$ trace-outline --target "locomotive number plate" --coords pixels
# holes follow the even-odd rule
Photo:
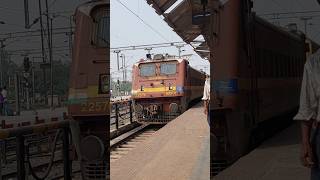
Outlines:
[[[169,96],[175,96],[176,94],[176,92],[171,92],[169,91],[164,93],[166,94],[164,95]]]
[[[86,103],[82,103],[81,106],[81,112],[107,112],[109,107],[109,102],[88,102]]]

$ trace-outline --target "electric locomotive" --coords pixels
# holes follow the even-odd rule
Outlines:
[[[110,96],[109,89],[109,49],[109,11],[110,7],[109,0],[102,0],[98,1],[93,1],[80,5],[75,12],[75,30],[73,48],[73,53],[70,77],[69,96],[69,101],[68,112],[72,119],[70,123],[73,141],[75,146],[78,157],[81,161],[81,166],[82,174],[84,179],[90,179],[94,178],[103,179],[107,176],[108,162],[109,157],[108,153],[109,141],[109,124],[107,123],[109,119],[109,100]]]
[[[161,55],[155,55],[153,59],[142,60],[133,66],[132,91],[132,98],[134,102],[135,113],[138,122],[150,124],[163,124],[167,123],[185,111],[191,105],[202,97],[203,93],[203,88],[205,80],[205,73],[192,68],[187,60],[180,58],[165,56]]]

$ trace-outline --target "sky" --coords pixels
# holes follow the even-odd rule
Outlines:
[[[150,44],[167,42],[167,40],[173,42],[182,40],[154,10],[154,9],[147,4],[146,0],[111,0],[111,47],[115,48],[116,47],[137,45],[144,44]],[[294,14],[298,16],[320,15],[320,5],[314,0],[254,0],[254,10],[259,16],[268,13],[291,12],[300,11],[319,11],[318,13],[306,14]],[[183,54],[194,54],[190,59],[190,65],[198,69],[202,69],[209,72],[209,63],[198,56],[190,46],[185,46]],[[320,29],[320,17],[315,17],[308,22],[308,30],[308,35],[317,42],[320,42],[319,27]],[[271,22],[277,25],[284,26],[290,23],[297,23],[298,27],[301,31],[304,31],[304,23],[298,18],[290,18],[275,20],[269,19],[275,16],[262,16]],[[120,52],[125,55],[130,68],[138,60],[145,57],[146,51],[144,50],[136,50],[134,51],[126,51]],[[116,55],[115,53],[111,52],[111,70],[112,78],[121,79],[123,73],[117,70]],[[176,47],[170,47],[168,48],[154,49],[151,53],[167,53],[177,55],[178,51]],[[119,1],[120,1],[132,11],[145,21],[148,24],[155,28],[157,32],[156,32],[151,29],[132,13],[120,4]],[[162,35],[158,35],[158,32]]]
[[[2,21],[6,24],[0,24],[0,39],[6,38],[8,37],[7,33],[18,32],[23,31],[27,31],[24,26],[25,22],[24,9],[24,0],[0,0],[0,21]],[[70,15],[74,14],[75,8],[80,4],[86,1],[83,0],[48,0],[49,8],[49,12],[61,15],[53,20],[53,28],[69,27],[70,22],[68,18]],[[6,45],[5,50],[9,51],[9,52],[18,50],[37,49],[41,49],[41,41],[40,36],[35,37],[10,38],[3,43]],[[54,52],[54,60],[70,61],[68,46],[68,36],[64,34],[60,34],[58,35],[54,35],[53,40],[53,47],[62,47],[59,52]],[[39,17],[38,0],[29,0],[30,22]],[[11,60],[19,64],[23,62],[23,56],[24,52],[19,51],[17,54],[16,52],[11,56]],[[31,58],[35,57],[35,61],[41,61],[40,56],[42,54],[36,54],[30,55],[30,59]],[[39,29],[39,22],[29,29],[30,31]],[[42,7],[44,10],[45,6],[44,0],[42,0]]]
[[[119,0],[135,13],[149,25],[153,27],[158,32],[158,34],[125,8],[116,0],[110,0],[111,4],[111,47],[128,46],[144,44],[149,44],[179,41],[183,40],[171,29],[161,16],[157,15],[152,7],[147,4],[145,0]],[[4,38],[6,33],[21,31],[25,31],[24,24],[24,9],[23,0],[0,0],[0,21],[4,21],[6,24],[0,24],[0,39]],[[316,0],[254,0],[254,10],[260,15],[267,13],[289,12],[298,11],[320,11],[320,6]],[[87,0],[48,0],[50,8],[50,12],[54,12],[67,17],[73,14],[76,7]],[[15,50],[40,48],[40,36],[24,38],[9,39],[5,42],[6,50],[11,51]],[[308,22],[308,36],[317,42],[320,42],[320,12],[305,14],[296,14],[296,16],[303,16],[317,15],[313,19]],[[54,46],[62,47],[63,50],[54,53],[54,59],[70,60],[68,48],[68,38],[65,34],[54,35]],[[208,62],[202,59],[194,52],[190,46],[185,46],[183,54],[194,54],[190,59],[190,64],[197,69],[203,69],[209,71],[209,66]],[[145,58],[146,50],[136,50],[134,51],[125,51],[121,52],[126,56],[127,63],[130,69],[133,63],[137,62],[140,58]],[[279,20],[271,20],[269,21],[279,25],[284,26],[290,23],[297,23],[302,32],[304,28],[303,23],[299,18],[288,18]],[[38,7],[37,0],[29,0],[30,17],[30,21],[38,17]],[[177,55],[178,51],[176,47],[154,49],[150,52],[156,54],[161,53],[168,53],[173,55]],[[111,53],[111,72],[114,77],[121,77],[121,73],[117,72],[116,63],[116,57],[115,53]],[[59,17],[53,21],[54,27],[69,27],[69,21],[67,18]],[[16,55],[12,56],[12,60],[20,64],[23,59],[21,52]],[[29,30],[34,30],[39,28],[38,23]]]
[[[286,18],[279,20],[268,20],[273,23],[281,26],[285,26],[290,23],[295,23],[298,25],[298,29],[304,32],[304,22],[299,18],[304,17],[308,17],[314,15],[318,17],[313,17],[308,23],[307,30],[307,35],[312,39],[319,43],[320,43],[320,5],[317,2],[317,0],[254,0],[254,9],[258,15],[260,15],[268,13],[291,12],[315,11],[319,11],[319,12],[307,13],[298,13],[285,16],[279,16],[282,17],[289,17],[291,18]],[[261,16],[264,17],[275,17],[273,16]]]
[[[156,13],[153,8],[148,5],[145,0],[119,0],[124,4],[132,11],[144,20],[148,24],[153,27],[155,31],[143,23],[143,22],[124,7],[116,0],[111,0],[111,21],[110,25],[111,29],[111,47],[115,48],[116,47],[128,46],[145,44],[149,44],[173,42],[183,42],[181,38],[173,31],[163,19],[163,18]],[[188,44],[183,49],[182,55],[187,54],[194,54],[189,58],[190,65],[197,69],[201,69],[206,70],[209,74],[209,65],[208,61],[201,59]],[[131,69],[133,64],[140,60],[141,58],[145,58],[147,51],[145,50],[135,50],[133,51],[128,51],[120,52],[125,55],[128,62],[129,69]],[[111,52],[111,74],[114,79],[122,78],[122,72],[117,71],[117,65],[116,61],[117,57],[115,53]],[[178,55],[178,49],[174,46],[172,47],[152,49],[151,53],[158,54],[163,54],[167,53],[171,55]],[[131,74],[129,74],[127,78],[131,78]]]

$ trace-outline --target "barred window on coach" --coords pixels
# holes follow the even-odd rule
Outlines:
[[[110,27],[109,29],[110,23],[109,13],[107,9],[108,8],[97,8],[93,13],[94,25],[93,44],[97,46],[98,47],[108,47],[110,40],[110,35],[109,37],[110,31]]]

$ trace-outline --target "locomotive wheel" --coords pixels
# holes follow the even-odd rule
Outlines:
[[[142,116],[143,112],[143,106],[139,104],[138,104],[134,106],[135,113],[139,116],[138,117]]]
[[[177,113],[179,109],[179,107],[177,103],[171,103],[169,106],[170,112],[173,113]]]
[[[80,144],[80,148],[81,154],[82,154],[84,159],[88,161],[94,161],[101,160],[103,157],[105,150],[105,149],[104,145],[102,141],[99,137],[92,135],[91,135],[84,137]],[[88,148],[89,147],[91,148]]]

